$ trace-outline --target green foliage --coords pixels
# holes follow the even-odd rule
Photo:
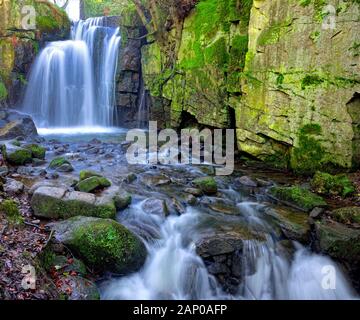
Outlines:
[[[341,223],[348,224],[355,223],[360,224],[360,207],[344,207],[346,208],[342,208],[332,211],[331,216],[333,219]]]
[[[345,175],[333,175],[326,173],[321,172],[317,172],[314,176],[311,182],[312,189],[316,192],[320,194],[329,195],[340,195],[344,197],[353,194],[356,190],[354,185],[349,178]]]
[[[270,189],[270,193],[279,200],[286,201],[306,211],[309,211],[316,207],[323,207],[327,205],[327,204],[323,198],[319,196],[304,188],[297,186],[291,187],[273,187]]]
[[[38,29],[43,32],[49,32],[49,33],[55,30],[59,30],[60,28],[59,24],[53,18],[49,16],[37,16],[36,19],[36,24]]]
[[[106,14],[112,16],[121,15],[125,7],[129,6],[129,1],[130,0],[115,0],[117,1],[111,0],[84,0],[85,8],[85,13],[86,17],[92,17],[103,16]],[[131,2],[130,5],[134,6]]]

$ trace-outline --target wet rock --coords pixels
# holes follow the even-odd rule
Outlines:
[[[23,165],[32,161],[32,156],[31,151],[28,150],[20,147],[15,146],[9,143],[7,143],[2,146],[2,153],[4,157],[10,164],[17,165]]]
[[[199,197],[203,195],[203,193],[201,189],[193,188],[187,188],[184,190],[187,194],[188,193],[196,197]]]
[[[218,190],[217,185],[217,184],[214,178],[210,177],[201,177],[203,178],[198,178],[194,180],[192,182],[194,186],[198,188],[204,193],[208,195],[216,194]]]
[[[319,219],[324,211],[325,211],[324,208],[319,208],[317,207],[315,208],[311,211],[309,216],[311,217],[309,218],[315,219]]]
[[[46,161],[36,158],[33,158],[32,162],[32,166],[35,167],[41,166],[45,165]]]
[[[258,187],[258,182],[252,178],[248,176],[243,176],[239,178],[237,178],[235,179],[235,183],[248,187]]]
[[[360,229],[351,228],[329,219],[323,219],[315,223],[316,245],[317,249],[326,254],[327,254],[341,263],[349,273],[356,287],[360,288]]]
[[[137,175],[133,173],[131,173],[127,175],[124,180],[126,183],[130,184],[136,180],[137,179]]]
[[[186,212],[186,208],[184,207],[180,201],[175,198],[172,198],[172,207],[175,209],[176,213],[180,214],[184,214]]]
[[[69,192],[64,188],[58,187],[39,187],[34,193],[31,200],[31,206],[34,211],[35,216],[52,219],[63,218],[67,218],[79,215],[106,218],[114,218],[116,214],[115,202],[110,198],[106,196],[96,196],[92,194],[77,191]]]
[[[209,198],[207,199],[203,199],[202,202],[203,203],[207,205],[213,211],[228,215],[238,215],[241,213],[240,212],[239,208],[235,206],[233,202],[224,199],[218,198]]]
[[[104,272],[108,271],[121,274],[125,274],[137,271],[144,264],[146,257],[146,250],[142,241],[123,226],[115,221],[108,219],[100,219],[80,216],[49,225],[55,232],[56,239],[66,245],[76,253],[87,266],[97,271]]]
[[[12,179],[7,179],[6,183],[4,186],[4,191],[8,193],[8,194],[12,194],[14,195],[22,193],[22,192],[24,189],[24,185],[22,182]]]
[[[46,153],[46,149],[43,147],[37,144],[28,144],[23,147],[31,151],[32,157],[38,159],[44,160],[45,158]]]
[[[74,170],[74,169],[69,161],[63,157],[57,157],[52,160],[49,165],[49,169],[56,170],[60,172],[70,172]]]
[[[131,195],[126,192],[122,191],[119,191],[119,192],[115,194],[113,198],[115,203],[116,209],[119,210],[123,210],[127,208],[131,203],[132,202],[132,198]]]
[[[87,193],[95,191],[99,189],[106,188],[111,186],[111,182],[107,179],[105,177],[93,176],[82,180],[76,185],[75,189],[82,192],[87,192]]]
[[[273,218],[276,223],[280,228],[283,233],[287,239],[294,240],[300,242],[304,244],[308,244],[310,240],[310,225],[308,219],[308,214],[285,207],[278,207],[276,208],[266,208],[265,213]]]
[[[95,177],[101,177],[103,176],[99,173],[91,170],[82,170],[81,172],[80,170],[79,178],[80,176],[80,181],[84,180],[88,178]]]
[[[289,205],[301,210],[309,212],[316,207],[326,207],[327,205],[326,201],[321,197],[304,188],[297,186],[291,187],[273,187],[269,190],[270,194],[274,197],[279,201],[285,203],[283,204]]]
[[[2,120],[4,124],[0,128],[0,140],[8,140],[16,138],[20,136],[27,137],[33,137],[37,136],[37,131],[34,123],[30,116],[22,114],[14,110],[3,110]]]
[[[141,178],[142,182],[149,187],[160,186],[167,185],[171,183],[171,179],[168,176],[160,174],[161,175],[146,175]]]
[[[345,207],[343,208],[337,209],[331,212],[331,218],[341,223],[348,224],[360,224],[360,207]]]
[[[152,198],[145,200],[142,205],[142,208],[146,213],[151,214],[160,215],[158,216],[166,217],[169,215],[169,211],[166,202],[163,200]]]
[[[198,202],[196,197],[191,194],[189,194],[185,196],[185,199],[188,204],[192,206],[196,205],[197,203]]]

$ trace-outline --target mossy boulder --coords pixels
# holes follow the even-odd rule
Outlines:
[[[24,219],[21,214],[17,204],[14,200],[8,199],[0,203],[0,212],[1,212],[6,215],[6,219],[8,220],[11,225],[21,225],[24,223]]]
[[[218,190],[217,184],[214,178],[210,177],[203,177],[193,180],[192,184],[196,187],[198,188],[204,193],[208,195],[216,194]]]
[[[37,144],[28,144],[23,147],[29,150],[30,150],[33,158],[42,159],[42,160],[45,159],[46,151],[47,150],[43,147]]]
[[[17,165],[23,165],[32,161],[32,154],[30,150],[24,148],[18,147],[10,143],[9,143],[2,146],[2,153],[4,157],[10,164]]]
[[[119,210],[123,210],[127,208],[131,203],[132,201],[132,196],[128,193],[124,191],[117,193],[114,198],[115,205],[118,211]]]
[[[360,224],[360,207],[343,207],[345,208],[340,208],[335,210],[331,212],[331,217],[335,220],[341,223],[348,224],[357,223],[355,224]]]
[[[291,187],[273,187],[269,189],[270,194],[278,200],[285,203],[291,204],[291,205],[304,211],[309,211],[316,207],[325,207],[327,204],[323,198],[313,193],[307,189],[297,186],[293,186]]]
[[[327,195],[340,195],[343,197],[350,195],[356,191],[355,187],[351,180],[344,174],[340,175],[332,175],[327,173],[321,172],[317,172],[311,181],[311,186],[313,190],[317,193]]]
[[[106,188],[111,186],[111,182],[107,179],[105,177],[93,176],[82,180],[76,185],[75,189],[82,192],[88,192],[86,193],[92,192],[99,189]]]
[[[115,218],[116,212],[115,203],[111,197],[103,196],[96,196],[92,194],[77,191],[69,192],[64,188],[52,187],[39,187],[34,193],[31,200],[31,206],[36,216],[50,219],[67,218],[78,216],[87,216],[105,218]]]
[[[49,165],[49,169],[50,169],[62,172],[69,172],[74,171],[74,169],[70,162],[66,159],[63,157],[57,157],[52,160]]]
[[[91,177],[101,177],[103,176],[99,173],[91,170],[82,170],[79,175],[80,177],[80,181],[84,180]]]
[[[122,225],[110,219],[101,219],[85,217],[77,217],[58,223],[51,225],[56,232],[57,239],[65,244],[76,253],[87,266],[97,271],[102,272],[108,271],[120,274],[125,274],[137,271],[144,264],[146,257],[146,248],[140,239]]]

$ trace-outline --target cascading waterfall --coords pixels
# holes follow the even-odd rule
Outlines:
[[[71,40],[54,42],[50,43],[42,50],[35,63],[30,76],[29,83],[23,104],[23,110],[33,116],[38,128],[82,127],[104,126],[108,127],[116,125],[115,92],[115,80],[120,40],[119,29],[107,27],[105,17],[75,22],[72,28],[72,35]]]
[[[249,202],[238,199],[238,205],[248,225],[253,229],[266,234],[266,241],[245,240],[242,255],[242,265],[244,278],[238,289],[238,293],[234,295],[224,293],[213,276],[209,274],[201,258],[196,254],[194,237],[197,233],[197,228],[205,214],[194,208],[187,208],[187,212],[180,216],[171,216],[167,218],[147,214],[143,211],[141,202],[122,213],[120,218],[121,222],[141,237],[146,244],[149,254],[144,267],[138,272],[129,276],[107,280],[101,284],[100,288],[103,299],[231,299],[298,299],[302,300],[325,299],[355,299],[356,297],[342,272],[330,258],[312,253],[296,242],[294,258],[290,259],[282,248],[274,242],[271,235],[273,227],[264,219],[263,210],[267,208],[259,203]],[[327,289],[322,286],[324,275],[323,270],[324,266],[333,266],[336,276],[336,289]]]

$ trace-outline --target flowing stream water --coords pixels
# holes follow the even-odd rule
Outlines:
[[[88,127],[90,131],[92,127],[110,127],[116,125],[115,100],[115,79],[120,41],[119,29],[106,27],[106,18],[92,18],[85,21],[78,21],[73,24],[71,35],[71,40],[51,42],[41,51],[32,69],[23,105],[23,111],[32,115],[38,128],[55,128]]]

